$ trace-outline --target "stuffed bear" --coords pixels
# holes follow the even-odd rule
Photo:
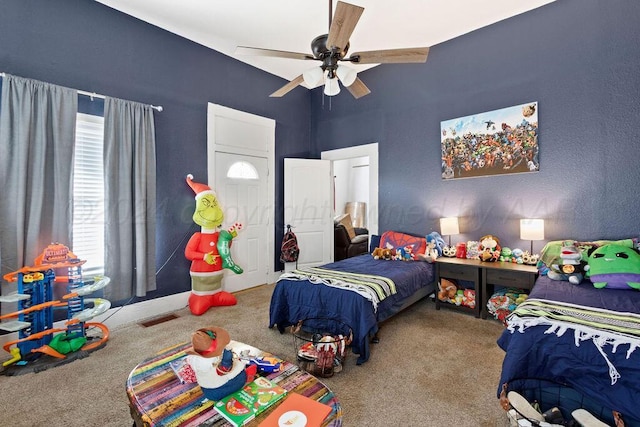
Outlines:
[[[455,303],[455,299],[457,291],[457,286],[451,281],[447,279],[441,278],[437,288],[439,288],[438,297],[439,300],[445,302],[450,302]]]

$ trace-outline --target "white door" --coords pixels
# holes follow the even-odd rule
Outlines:
[[[285,264],[285,270],[315,266],[331,262],[333,258],[333,202],[331,168],[331,162],[326,160],[298,159],[284,158],[284,217],[285,225],[292,225],[292,231],[296,234],[300,251],[297,266],[293,263]]]
[[[224,222],[223,227],[228,227],[237,222],[242,224],[242,228],[232,242],[231,251],[233,261],[244,270],[240,275],[225,269],[224,289],[229,292],[234,292],[268,283],[267,249],[269,224],[268,190],[267,181],[268,170],[266,158],[218,152],[215,156],[215,190],[220,204],[224,212]]]

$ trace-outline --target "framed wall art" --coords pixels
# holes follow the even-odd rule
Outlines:
[[[441,121],[442,176],[444,180],[506,174],[535,172],[539,170],[538,121],[538,102],[531,102],[524,104],[449,120]]]

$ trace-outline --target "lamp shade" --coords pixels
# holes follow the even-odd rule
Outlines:
[[[520,238],[523,240],[544,240],[544,219],[520,219]]]
[[[442,235],[454,235],[459,234],[459,226],[457,217],[446,217],[440,219],[440,226]]]
[[[340,87],[337,78],[327,78],[325,82],[324,91],[325,95],[329,96],[333,96],[338,94],[340,91]]]
[[[314,88],[322,82],[323,76],[323,71],[321,67],[317,66],[303,72],[303,79],[309,88]]]
[[[336,71],[338,77],[345,87],[352,85],[355,81],[357,76],[357,72],[353,69],[345,66],[339,66]]]

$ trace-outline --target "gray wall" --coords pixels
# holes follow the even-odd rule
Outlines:
[[[373,93],[356,101],[346,92],[332,99],[332,109],[322,108],[321,90],[315,89],[312,96],[314,152],[378,141],[380,149],[380,230],[393,229],[421,233],[439,230],[438,217],[460,215],[461,241],[475,239],[489,233],[497,235],[505,246],[528,248],[530,243],[519,240],[519,219],[525,217],[545,217],[547,239],[580,238],[615,238],[639,235],[640,135],[640,2],[629,0],[559,0],[548,5],[433,47],[425,64],[382,65],[359,75]],[[526,103],[532,101],[539,102],[540,172],[443,181],[441,177],[440,121]]]

